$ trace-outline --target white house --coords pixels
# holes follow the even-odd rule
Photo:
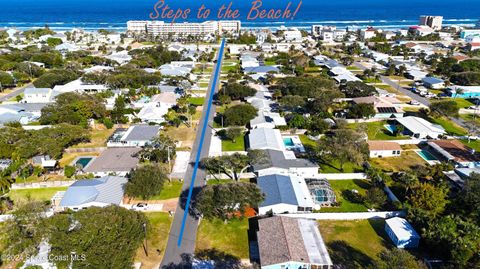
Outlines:
[[[403,134],[411,136],[415,138],[421,139],[430,138],[434,139],[438,138],[446,133],[445,129],[439,125],[433,124],[422,118],[411,116],[407,116],[409,117],[397,118],[396,120],[399,124],[403,126],[404,128]]]
[[[440,89],[445,88],[445,84],[444,80],[438,78],[432,77],[424,77],[422,80],[424,86],[431,89]]]
[[[100,84],[90,84],[84,83],[81,79],[77,79],[77,80],[72,81],[64,85],[56,85],[53,89],[54,92],[59,93],[73,92],[84,93],[94,93],[106,91],[108,88],[107,86]]]
[[[407,220],[397,217],[396,217],[385,220],[385,231],[392,241],[397,248],[415,248],[419,246],[420,237],[413,227],[409,224]]]
[[[370,154],[370,158],[394,157],[397,157],[401,155],[402,148],[401,147],[398,143],[394,142],[382,141],[368,141],[369,150]]]
[[[99,207],[103,207],[111,205],[120,205],[122,202],[124,194],[124,186],[128,181],[126,177],[107,176],[97,179],[79,180],[72,184],[62,196],[59,206],[64,209],[79,210],[94,206]]]
[[[27,103],[47,103],[52,102],[52,96],[53,90],[49,88],[26,88],[24,92],[24,96],[23,101]]]
[[[281,151],[286,150],[280,131],[280,130],[276,129],[266,128],[257,128],[251,130],[248,136],[249,146],[250,149],[254,149],[267,150],[265,149],[279,150]]]
[[[265,150],[267,156],[266,160],[259,161],[253,164],[253,170],[258,176],[272,174],[272,173],[292,175],[297,175],[306,178],[310,177],[314,177],[318,175],[319,166],[315,163],[307,159],[300,159],[296,158],[295,153],[291,151]]]
[[[114,134],[110,138],[107,142],[107,147],[142,147],[150,143],[154,137],[158,135],[160,131],[160,126],[140,125],[134,125],[126,129],[122,129],[116,130]]]
[[[270,128],[272,129],[278,126],[286,126],[287,124],[285,118],[283,117],[278,113],[263,111],[259,111],[257,117],[256,117],[250,121],[250,128],[254,129],[259,128]]]
[[[125,176],[132,171],[131,170],[136,168],[139,162],[137,155],[141,148],[131,147],[118,147],[114,148],[108,148],[102,152],[99,156],[90,161],[90,163],[82,171],[86,173],[91,173],[98,177],[106,176],[110,175]]]
[[[147,123],[161,123],[165,121],[164,117],[168,112],[168,111],[171,107],[170,105],[159,103],[151,102],[153,103],[147,103],[140,111],[137,115],[137,116],[142,122]]]
[[[271,211],[274,214],[303,212],[309,212],[315,209],[319,209],[319,206],[314,203],[307,185],[304,179],[298,176],[292,175],[271,174],[258,177],[257,182],[260,189],[265,196],[265,199],[259,207],[259,214],[264,215]]]

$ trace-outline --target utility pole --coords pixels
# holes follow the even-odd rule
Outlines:
[[[169,182],[173,181],[172,180],[171,177],[172,169],[171,165],[170,150],[171,147],[169,146],[167,146],[167,154],[168,152],[167,156],[169,168]]]
[[[147,233],[147,223],[144,223],[143,226],[145,236],[145,240],[144,249],[146,255],[148,258],[148,248]]]

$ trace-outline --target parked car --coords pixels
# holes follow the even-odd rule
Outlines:
[[[420,105],[420,103],[419,102],[415,100],[412,100],[408,103],[411,105]]]
[[[135,210],[139,211],[143,211],[148,209],[148,204],[146,203],[137,203],[137,204],[132,206],[132,209]]]

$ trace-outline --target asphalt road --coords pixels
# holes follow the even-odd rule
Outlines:
[[[217,62],[214,66],[209,86],[209,91],[204,106],[204,110],[201,119],[197,128],[196,138],[192,147],[190,163],[185,174],[182,194],[176,209],[167,244],[164,257],[161,264],[160,268],[191,268],[191,261],[189,258],[194,254],[195,248],[196,236],[199,220],[200,219],[188,213],[185,222],[185,226],[180,247],[178,242],[185,212],[184,207],[188,192],[192,183],[192,178],[194,171],[194,167],[199,147],[201,147],[200,155],[200,159],[208,156],[211,141],[212,131],[212,125],[216,107],[212,104],[210,111],[207,116],[207,106],[211,95],[218,91],[220,80],[221,65],[223,58],[223,47],[218,50]],[[202,187],[205,183],[206,174],[204,170],[198,168],[193,185],[196,188]],[[204,137],[204,141],[202,141],[202,130],[206,120],[208,123]],[[192,198],[192,201],[195,195],[195,191]]]
[[[387,84],[413,99],[422,104],[428,107],[429,107],[430,103],[431,103],[428,99],[416,94],[409,90],[401,86],[398,82],[394,81],[389,78],[385,76],[381,76],[381,79],[383,83]],[[467,123],[462,119],[453,117],[447,116],[449,119],[458,125],[466,129],[468,129]],[[356,62],[355,61],[354,65],[359,68],[363,70],[367,68],[360,63]]]
[[[30,84],[25,85],[20,88],[17,89],[8,94],[4,95],[5,96],[0,97],[0,102],[3,102],[8,100],[11,99],[11,98],[21,94],[25,91],[26,88],[33,87],[33,84],[30,83]]]

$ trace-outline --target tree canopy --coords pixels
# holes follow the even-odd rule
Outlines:
[[[48,105],[42,109],[42,113],[40,119],[41,124],[49,125],[50,124],[67,123],[75,125],[80,125],[86,128],[89,119],[102,119],[106,114],[106,108],[103,99],[95,95],[72,93],[65,93],[61,94],[56,97],[56,102]]]
[[[247,97],[255,95],[256,91],[256,90],[248,86],[237,83],[228,83],[222,87],[221,91],[220,89],[220,94],[229,96],[231,100],[236,100],[243,99]]]
[[[207,219],[214,219],[216,218],[224,220],[235,218],[243,215],[248,207],[257,208],[264,199],[264,197],[257,185],[252,183],[235,182],[237,183],[234,183],[210,185],[205,186],[199,193],[196,198],[194,208]]]
[[[344,93],[347,98],[365,97],[370,96],[376,93],[376,90],[374,86],[368,85],[361,81],[352,81],[344,84],[340,86],[340,90]]]
[[[257,109],[251,105],[249,104],[240,104],[227,108],[224,113],[224,124],[227,126],[243,126],[247,125],[250,121],[251,120],[257,116]]]
[[[160,193],[166,180],[168,180],[167,171],[159,165],[150,164],[142,166],[131,172],[129,180],[125,188],[125,194],[133,198],[140,197],[145,200],[150,198]]]

